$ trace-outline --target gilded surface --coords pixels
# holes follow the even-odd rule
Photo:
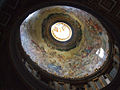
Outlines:
[[[51,33],[54,38],[59,41],[66,41],[70,39],[72,35],[72,31],[70,26],[63,22],[59,22],[55,23],[54,25],[52,25],[51,29]]]

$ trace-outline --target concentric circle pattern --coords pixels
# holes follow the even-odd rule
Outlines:
[[[108,59],[110,50],[109,39],[106,29],[103,26],[99,21],[99,20],[92,15],[83,10],[72,7],[66,6],[51,6],[49,7],[43,8],[36,11],[29,15],[23,22],[20,27],[21,44],[27,56],[29,56],[31,60],[37,64],[39,68],[51,75],[67,79],[78,79],[84,77],[86,77],[92,74],[93,74],[103,66]],[[58,26],[58,24],[60,25],[62,26]]]
[[[54,38],[59,41],[64,41],[62,42],[67,41],[71,38],[72,34],[72,31],[70,27],[70,26],[63,22],[59,22],[55,23],[54,25],[52,25],[51,29],[51,33],[53,37]]]
[[[49,47],[53,49],[55,49],[63,51],[67,51],[74,48],[79,44],[80,44],[80,43],[82,36],[81,26],[80,23],[69,15],[64,13],[51,13],[53,14],[49,14],[48,17],[43,20],[42,27],[42,37],[43,37],[45,41],[48,46]],[[55,39],[52,35],[51,32],[51,27],[56,23],[59,22],[63,22],[70,27],[67,27],[72,30],[72,35],[69,40],[68,40],[64,42],[60,42],[63,41],[63,40],[60,41]],[[66,37],[65,35],[64,37]]]

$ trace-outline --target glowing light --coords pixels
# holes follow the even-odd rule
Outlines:
[[[104,58],[105,53],[103,49],[101,48],[99,49],[98,49],[96,53],[100,58]]]
[[[70,39],[72,35],[72,31],[69,25],[63,22],[59,22],[55,23],[54,25],[52,25],[51,29],[51,33],[54,38],[59,41],[66,41]]]

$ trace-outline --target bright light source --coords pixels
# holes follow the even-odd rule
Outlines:
[[[54,25],[52,25],[51,29],[51,33],[54,38],[59,41],[66,41],[70,39],[72,35],[72,30],[69,25],[63,22],[59,22],[55,23]]]
[[[100,58],[104,58],[105,53],[103,49],[101,48],[99,49],[98,49],[96,53]]]

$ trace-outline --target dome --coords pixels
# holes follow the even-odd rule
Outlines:
[[[50,6],[48,7],[42,8],[30,14],[23,22],[20,27],[20,34],[21,42],[23,49],[27,56],[29,56],[31,61],[35,63],[40,70],[51,75],[62,78],[69,79],[79,79],[93,74],[100,69],[107,63],[111,48],[110,43],[109,36],[107,31],[105,28],[96,17],[85,11],[80,9],[68,6]]]

